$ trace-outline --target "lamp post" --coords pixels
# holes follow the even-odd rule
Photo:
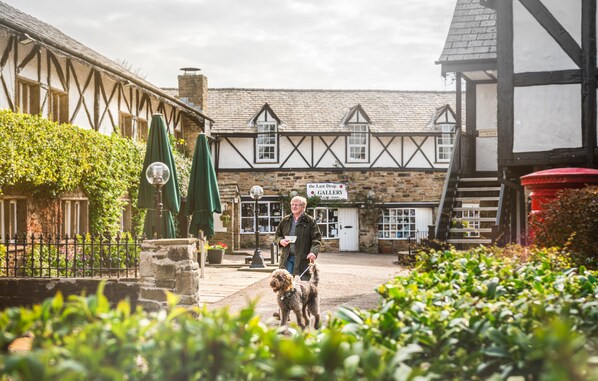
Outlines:
[[[166,184],[170,177],[170,171],[167,165],[161,162],[154,162],[147,167],[146,176],[148,183],[156,187],[155,202],[155,207],[157,218],[157,225],[156,233],[158,239],[162,238],[162,216],[163,212],[162,191],[162,186]]]
[[[251,198],[255,201],[254,208],[255,235],[256,241],[256,248],[253,256],[252,261],[249,267],[252,268],[266,268],[259,245],[259,239],[258,216],[258,200],[262,198],[264,192],[262,186],[256,185],[251,188],[250,193]]]

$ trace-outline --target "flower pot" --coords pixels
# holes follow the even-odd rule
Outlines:
[[[207,254],[207,259],[208,263],[213,264],[221,264],[222,262],[225,251],[224,249],[208,249]]]

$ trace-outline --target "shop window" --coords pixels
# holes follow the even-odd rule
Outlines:
[[[324,239],[331,239],[339,237],[338,212],[338,208],[317,207],[319,208],[312,208],[308,209],[308,213],[315,219],[317,224]]]
[[[261,233],[274,233],[283,216],[283,212],[281,204],[279,201],[258,201],[258,231]],[[255,233],[255,217],[254,213],[255,205],[255,201],[243,201],[241,207],[241,233],[244,234]]]
[[[390,208],[383,210],[378,223],[378,239],[407,239],[416,232],[416,208]]]
[[[367,161],[368,155],[368,143],[369,137],[367,124],[350,124],[348,126],[351,134],[348,138],[348,161],[355,162],[363,162]]]
[[[26,232],[26,203],[25,199],[5,198],[0,198],[0,240],[10,239],[16,235]]]
[[[257,162],[277,162],[277,148],[278,143],[276,122],[257,122],[256,155]]]
[[[61,200],[62,222],[62,227],[63,229],[62,234],[72,238],[75,235],[87,233],[87,200],[65,200]]]
[[[438,162],[450,162],[452,154],[455,137],[454,128],[454,124],[441,124],[441,136],[436,137],[436,156]]]
[[[19,79],[17,81],[17,108],[19,112],[34,115],[40,114],[40,85],[36,83]]]
[[[68,93],[62,92],[55,90],[50,90],[49,95],[49,119],[60,124],[69,122],[68,117]]]

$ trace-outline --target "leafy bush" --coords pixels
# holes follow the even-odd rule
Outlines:
[[[485,380],[494,377],[501,379],[511,376],[521,376],[529,380],[590,380],[587,359],[590,353],[598,356],[598,281],[596,274],[582,267],[578,269],[564,267],[557,250],[539,250],[529,253],[525,263],[509,255],[499,258],[486,249],[481,248],[467,252],[446,251],[423,254],[414,271],[407,277],[398,277],[393,281],[379,287],[378,291],[384,299],[378,310],[358,313],[358,318],[343,320],[343,332],[352,332],[358,340],[375,344],[391,351],[409,347],[418,348],[406,362],[410,370],[431,379],[454,380]],[[595,368],[593,377],[598,377]]]
[[[569,189],[559,192],[556,199],[543,205],[543,210],[541,214],[534,217],[531,222],[531,227],[534,237],[534,243],[539,246],[548,247],[565,247],[574,254],[573,258],[575,262],[598,269],[598,186],[591,186],[579,189]]]
[[[505,380],[514,375],[526,380],[551,380],[588,381],[598,378],[598,369],[590,367],[590,355],[598,355],[598,281],[595,272],[564,267],[554,259],[555,251],[533,251],[523,263],[510,254],[500,258],[482,248],[466,252],[431,252],[421,258],[413,272],[380,286],[377,290],[383,298],[378,308],[370,311],[343,309],[321,330],[284,335],[261,324],[252,304],[233,316],[225,309],[212,311],[175,307],[175,298],[169,294],[170,312],[148,313],[133,311],[125,300],[112,310],[100,287],[96,295],[71,297],[65,302],[60,295],[30,309],[8,309],[0,314],[0,380],[122,380],[169,380]],[[16,338],[28,333],[34,336],[32,351],[9,355],[5,348]]]

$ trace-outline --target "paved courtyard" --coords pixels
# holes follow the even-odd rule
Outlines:
[[[341,253],[321,253],[317,261],[320,269],[320,290],[321,306],[324,322],[328,313],[333,313],[340,306],[349,306],[367,309],[376,307],[379,297],[374,291],[375,287],[391,279],[397,275],[406,273],[407,269],[396,264],[396,255],[382,254],[371,254],[351,252]],[[256,312],[266,324],[274,326],[279,323],[271,316],[277,309],[275,296],[269,286],[269,275],[277,266],[268,265],[268,269],[257,271],[250,271],[245,263],[245,255],[226,255],[222,266],[207,266],[204,271],[204,277],[200,281],[200,302],[206,304],[208,309],[226,307],[232,312],[238,311],[253,300],[257,301]],[[270,259],[266,258],[265,262],[269,265]]]

